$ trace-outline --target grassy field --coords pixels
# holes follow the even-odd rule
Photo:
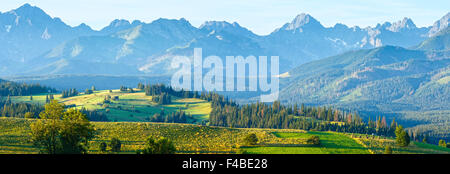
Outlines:
[[[397,147],[394,139],[358,134],[350,134],[331,132],[323,132],[296,130],[264,129],[241,129],[213,127],[188,124],[152,123],[144,122],[156,113],[163,111],[166,115],[181,109],[192,116],[191,123],[199,123],[207,120],[212,109],[211,104],[203,100],[192,98],[182,98],[172,97],[172,104],[164,105],[159,105],[153,102],[151,96],[146,96],[144,92],[136,89],[134,93],[122,92],[118,90],[111,90],[96,91],[92,94],[82,94],[73,97],[63,98],[58,94],[54,94],[55,99],[67,105],[74,106],[79,109],[83,108],[104,112],[111,122],[92,122],[97,130],[97,135],[90,143],[89,153],[99,153],[98,147],[101,142],[108,142],[112,138],[119,138],[122,142],[122,153],[133,153],[137,150],[142,148],[146,139],[150,137],[156,138],[165,137],[173,141],[179,153],[234,153],[244,151],[251,154],[358,154],[383,153],[386,146],[391,146],[394,153],[450,153],[449,149],[433,145],[414,142],[407,147]],[[31,134],[30,125],[35,119],[0,118],[0,153],[38,153],[38,149],[32,146],[30,139]],[[45,104],[47,94],[34,95],[32,101],[29,96],[16,96],[10,98],[14,102],[23,102]],[[255,146],[244,146],[242,138],[251,133],[256,133],[259,143]],[[305,143],[310,136],[319,136],[321,144],[320,146],[312,146]],[[105,104],[104,100],[107,96],[120,98],[112,101]]]
[[[376,154],[380,154],[384,153],[386,145],[387,146],[391,146],[394,154],[408,154],[412,153],[417,154],[448,154],[450,153],[450,149],[442,147],[435,145],[412,141],[408,147],[400,147],[396,145],[395,140],[396,139],[390,138],[385,138],[377,136],[366,135],[362,134],[349,134],[349,135],[359,142],[360,142],[372,152]]]
[[[108,142],[112,138],[119,138],[123,143],[122,147],[123,153],[135,153],[135,151],[143,147],[145,140],[149,137],[157,138],[161,137],[165,137],[173,141],[179,153],[235,153],[242,144],[242,137],[254,132],[258,137],[259,143],[268,144],[282,143],[286,141],[272,134],[273,130],[267,129],[241,129],[223,128],[186,124],[156,123],[128,122],[93,122],[94,126],[98,133],[96,137],[90,143],[89,153],[98,153],[98,145],[102,142]],[[4,118],[0,118],[0,153],[37,153],[38,149],[34,148],[29,140],[31,135],[30,125],[35,119]],[[286,131],[293,132],[304,132],[300,130],[279,130],[282,132]]]
[[[83,94],[76,96],[62,99],[60,94],[54,94],[55,99],[67,105],[75,105],[77,109],[85,108],[89,110],[97,110],[105,113],[110,121],[144,121],[156,113],[160,113],[162,109],[165,114],[175,112],[180,109],[191,115],[195,119],[190,121],[198,123],[208,119],[211,109],[211,104],[208,102],[203,100],[192,98],[180,98],[172,97],[172,104],[166,105],[159,105],[153,102],[151,96],[146,96],[144,92],[136,89],[137,92],[133,93],[126,92],[122,92],[118,90],[112,90],[112,93],[108,90],[96,91],[92,94],[87,95]],[[33,96],[33,100],[30,100],[30,96],[16,96],[10,98],[14,102],[23,102],[45,104],[47,94],[42,94],[40,95]],[[119,100],[111,100],[111,103],[105,105],[103,102],[106,96],[116,97],[115,96],[119,97]]]
[[[151,137],[156,138],[165,137],[173,141],[177,149],[177,153],[235,153],[242,150],[255,154],[339,154],[366,154],[376,151],[376,147],[369,145],[378,142],[373,139],[355,135],[332,132],[309,132],[301,130],[259,129],[247,129],[225,128],[185,124],[155,123],[131,122],[92,122],[97,130],[97,135],[90,143],[89,153],[99,153],[98,147],[101,142],[108,142],[112,138],[119,138],[122,142],[122,153],[135,153],[136,150],[143,148],[146,138]],[[17,153],[21,154],[32,153],[38,153],[38,149],[32,146],[30,139],[31,134],[30,125],[35,119],[5,118],[0,118],[0,153]],[[412,143],[409,147],[405,148],[396,147],[392,139],[381,139],[380,137],[379,141],[384,142],[392,143],[393,147],[394,153],[450,153],[447,149],[432,145],[420,143]],[[320,137],[321,143],[321,147],[289,147],[292,146],[300,146],[305,144],[305,140],[314,134]],[[254,147],[250,147],[244,146],[242,138],[251,133],[255,133],[258,138],[258,145]],[[379,149],[383,152],[385,143],[379,143]]]
[[[276,132],[275,135],[280,138],[305,140],[310,137],[315,135],[319,136],[321,144],[319,147],[274,147],[268,146],[243,148],[249,153],[262,154],[367,154],[371,153],[362,145],[358,143],[353,139],[346,135],[340,133],[332,132],[317,132],[309,131],[311,132],[299,133],[282,133]]]

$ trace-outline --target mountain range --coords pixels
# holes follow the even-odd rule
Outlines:
[[[281,80],[283,87],[279,97],[285,102],[290,103],[331,104],[359,110],[385,112],[390,112],[406,110],[450,110],[450,84],[450,28],[446,28],[414,47],[408,49],[396,46],[383,46],[375,48],[351,51],[301,65],[288,72],[286,77]]]
[[[209,21],[197,28],[193,26],[185,19],[159,19],[149,23],[139,21],[115,20],[101,30],[94,30],[84,24],[73,27],[66,24],[59,18],[52,18],[40,8],[25,4],[19,8],[0,14],[0,46],[5,49],[0,49],[0,75],[38,75],[61,74],[92,74],[115,75],[168,75],[175,71],[168,66],[175,55],[192,56],[194,48],[202,48],[204,57],[211,55],[217,55],[223,58],[228,55],[236,56],[261,55],[271,56],[276,55],[280,56],[280,72],[287,72],[300,65],[316,60],[354,50],[377,48],[387,45],[391,45],[409,48],[416,47],[424,41],[436,35],[449,26],[450,12],[437,21],[433,26],[418,28],[411,19],[405,18],[397,22],[378,24],[374,27],[361,28],[357,26],[349,27],[343,24],[337,24],[332,27],[325,27],[318,21],[308,14],[301,14],[268,35],[258,35],[235,22],[231,23],[224,21]]]

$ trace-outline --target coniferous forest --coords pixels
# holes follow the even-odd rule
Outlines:
[[[55,89],[39,85],[40,84],[24,84],[12,82],[4,81],[0,81],[0,96],[23,96],[35,94],[56,92],[54,91],[57,91]]]

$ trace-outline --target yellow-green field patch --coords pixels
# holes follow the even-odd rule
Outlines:
[[[257,154],[369,154],[369,151],[363,146],[351,138],[343,134],[338,133],[334,132],[317,132],[312,131],[305,133],[288,133],[276,132],[273,134],[280,138],[289,139],[298,139],[306,141],[306,139],[312,136],[319,136],[321,145],[316,147],[294,147],[272,146],[246,147],[242,149],[246,150],[248,153]]]
[[[154,114],[164,112],[166,115],[178,111],[180,109],[193,117],[191,122],[200,123],[203,121],[207,120],[212,109],[210,103],[204,100],[193,98],[179,98],[172,96],[172,104],[164,105],[159,105],[153,102],[151,96],[146,96],[143,90],[135,89],[136,92],[132,93],[128,92],[123,92],[119,90],[106,90],[96,91],[92,94],[87,94],[81,93],[76,96],[65,98],[60,98],[61,94],[54,94],[54,98],[60,102],[68,106],[74,106],[78,109],[84,108],[88,110],[96,110],[105,113],[110,121],[148,121]],[[21,102],[45,104],[47,94],[42,94],[40,95],[33,96],[33,100],[30,100],[30,96],[17,96],[11,97],[13,102]],[[104,103],[104,100],[109,96],[113,98],[118,96],[119,100],[110,100],[110,103]]]

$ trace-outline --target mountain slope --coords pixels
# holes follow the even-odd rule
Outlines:
[[[387,22],[383,24],[378,24],[375,28],[370,27],[364,28],[354,27],[350,28],[342,24],[337,24],[333,27],[327,28],[321,25],[318,21],[308,14],[300,14],[291,22],[284,25],[263,39],[262,45],[266,48],[273,50],[275,53],[290,60],[291,66],[288,68],[292,68],[303,63],[342,53],[346,51],[364,48],[372,48],[387,45],[392,45],[406,47],[417,45],[425,39],[429,28],[418,28],[408,17],[400,21],[392,23]]]
[[[33,59],[30,64],[39,65],[24,73],[26,74],[115,74],[140,74],[139,68],[147,63],[153,61],[153,56],[163,53],[167,49],[175,45],[180,45],[190,41],[197,36],[200,32],[188,22],[184,19],[176,20],[160,19],[148,24],[143,23],[131,28],[108,35],[92,36],[83,36],[63,43],[44,54]]]
[[[449,33],[445,31],[425,41],[415,51],[399,47],[387,46],[371,49],[352,51],[320,60],[307,63],[291,70],[288,77],[281,80],[283,88],[280,94],[282,101],[293,103],[329,104],[344,105],[362,110],[384,111],[407,110],[420,110],[449,109],[450,96],[448,96],[450,89],[448,84],[450,77],[450,57],[444,53],[437,56],[436,52],[443,52],[446,48],[444,43]]]
[[[409,17],[393,23],[387,22],[368,28],[348,27],[343,24],[337,24],[332,27],[324,27],[318,20],[307,14],[302,13],[267,36],[259,36],[236,23],[229,23],[225,21],[212,21],[206,22],[199,28],[194,27],[185,19],[176,20],[164,19],[159,19],[149,23],[139,21],[115,20],[99,31],[95,31],[85,24],[75,27],[68,26],[58,18],[52,18],[39,8],[26,4],[19,8],[5,13],[0,14],[0,31],[0,46],[5,49],[0,50],[0,59],[3,63],[0,67],[0,75],[35,75],[58,74],[83,74],[88,73],[118,75],[150,74],[158,75],[171,73],[170,60],[175,56],[192,56],[193,48],[203,48],[204,57],[209,55],[226,56],[280,56],[281,73],[287,72],[301,64],[353,50],[374,48],[386,45],[409,47],[417,45],[430,36],[443,30],[448,24],[449,14],[437,21],[433,27],[417,27]],[[446,52],[440,52],[435,54],[446,56]],[[95,66],[100,66],[96,72]],[[121,70],[115,72],[113,68]]]
[[[450,24],[450,12],[449,12],[439,20],[434,23],[432,27],[428,33],[430,37],[434,36],[435,35],[441,31],[447,28]]]
[[[34,7],[28,4],[26,4],[16,9],[5,13],[0,14],[0,26],[2,27],[0,30],[0,47],[2,48],[0,51],[0,60],[9,62],[17,66],[0,66],[0,73],[7,74],[16,72],[18,67],[23,63],[36,56],[54,47],[63,41],[75,38],[79,36],[87,35],[91,35],[95,33],[91,28],[83,24],[79,26],[75,27],[68,26],[58,18],[53,18],[37,7]]]
[[[417,48],[418,49],[423,50],[434,51],[438,50],[445,51],[449,51],[450,49],[450,27],[447,27],[439,32],[433,37],[421,43]]]
[[[187,43],[167,49],[163,54],[159,55],[151,62],[141,67],[140,70],[146,73],[157,74],[161,74],[161,72],[169,73],[169,74],[175,71],[175,69],[171,69],[169,65],[173,57],[178,56],[187,56],[191,58],[193,57],[194,48],[202,48],[202,55],[203,59],[209,56],[218,56],[224,63],[226,56],[244,56],[244,57],[252,55],[256,56],[263,55],[267,55],[267,51],[260,46],[256,39],[260,37],[236,23],[231,24],[227,22],[210,21],[203,24],[200,28],[200,35]]]

